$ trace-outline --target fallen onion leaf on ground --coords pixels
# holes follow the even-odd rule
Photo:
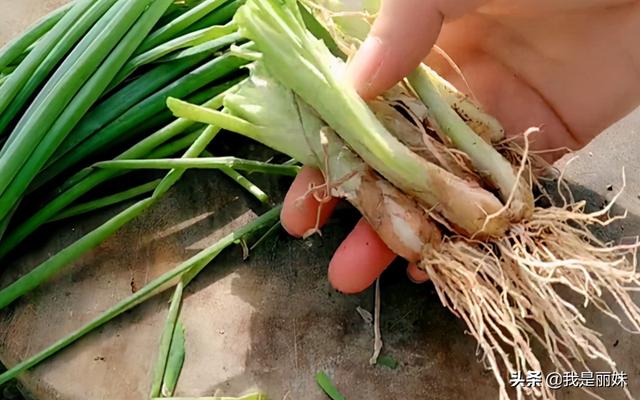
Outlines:
[[[323,371],[319,371],[316,375],[315,379],[319,387],[333,400],[347,400],[338,390],[331,380]]]
[[[92,321],[40,352],[19,363],[0,375],[0,385],[16,377],[21,373],[33,367],[101,326],[159,293],[175,285],[177,280],[186,275],[192,278],[205,268],[219,253],[245,237],[272,225],[279,217],[281,206],[276,206],[252,221],[239,228],[234,232],[224,237],[217,242],[171,270],[154,279],[135,293],[110,308]]]
[[[156,363],[154,367],[154,371],[150,395],[151,399],[160,396],[170,362],[169,357],[171,350],[174,336],[177,330],[179,313],[182,305],[182,298],[184,287],[184,279],[181,278],[175,287],[173,295],[171,299],[169,308],[161,338]],[[184,346],[184,339],[182,345]]]
[[[48,222],[53,222],[74,217],[101,209],[107,207],[125,202],[146,193],[153,192],[158,185],[160,181],[159,179],[152,181],[118,193],[76,205],[67,209],[50,220]]]
[[[161,393],[163,397],[169,397],[174,394],[178,381],[181,372],[185,361],[185,332],[183,324],[178,320],[175,324],[168,355],[167,358],[166,368],[163,377]]]

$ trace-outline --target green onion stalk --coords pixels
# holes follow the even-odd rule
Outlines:
[[[115,70],[121,67],[139,44],[144,36],[150,31],[167,7],[171,4],[171,0],[155,0],[147,9],[139,8],[140,17],[108,56],[58,117],[49,130],[23,164],[21,168],[9,186],[0,197],[0,204],[15,204],[25,193],[29,185],[67,135],[82,116],[97,99],[115,74]],[[127,8],[122,8],[122,15],[132,12]],[[9,146],[7,155],[13,150]],[[99,45],[99,41],[92,44]],[[13,144],[19,143],[17,139]],[[119,19],[119,15],[113,17]]]
[[[143,118],[149,118],[150,114],[162,109],[155,102],[152,109],[148,105],[152,100],[161,96],[169,85],[173,88],[181,86],[189,72],[197,68],[208,56],[204,55],[187,61],[163,64],[154,68],[95,105],[82,119],[59,147],[47,163],[47,168],[77,148],[82,145],[87,146],[86,142],[96,136],[108,135],[104,132],[116,130],[118,135],[125,132],[133,126],[137,126],[138,122],[132,122],[136,118],[140,121],[140,115],[144,110]],[[38,177],[34,186],[38,187],[46,180],[44,172]],[[198,81],[202,86],[212,83],[199,76]],[[235,72],[233,69],[221,72],[222,74]]]
[[[53,11],[53,12],[39,20],[24,33],[12,41],[6,44],[0,51],[0,72],[10,65],[15,64],[17,59],[38,40],[54,27],[69,10],[73,6],[73,2],[70,3]]]
[[[4,85],[0,91],[0,133],[5,133],[13,120],[16,118],[50,74],[59,64],[62,59],[67,60],[67,68],[83,51],[76,51],[73,57],[64,58],[70,50],[74,48],[89,31],[98,20],[108,21],[102,17],[115,4],[116,0],[99,0],[97,1],[77,1],[72,7],[54,27],[36,43],[35,47],[21,63]],[[90,36],[93,40],[98,32],[95,28]],[[82,49],[91,44],[89,40],[85,40]]]
[[[48,221],[50,222],[54,222],[74,217],[88,213],[114,205],[119,204],[155,190],[160,181],[161,180],[155,180],[150,182],[137,186],[115,194],[79,204],[69,208]]]
[[[330,40],[336,43],[342,53],[350,55],[363,41],[371,28],[371,24],[380,9],[380,0],[358,0],[354,1],[332,0],[302,0],[303,4],[312,10],[313,14],[318,17],[314,21],[321,21],[321,26],[334,33]],[[433,82],[442,98],[446,102],[456,111],[475,132],[488,142],[496,143],[504,139],[504,130],[499,121],[487,113],[469,96],[461,92],[447,81],[433,73]],[[331,50],[337,55],[337,51]]]
[[[491,144],[504,139],[504,130],[497,120],[484,112],[469,96],[463,94],[426,65],[421,65],[407,79],[424,103],[430,124],[438,131],[450,139],[456,147],[469,156],[478,173],[494,187],[498,189],[502,200],[508,204],[510,221],[518,221],[531,216],[533,208],[533,197],[530,185],[518,172]],[[351,45],[362,41],[369,32],[371,20],[370,16],[378,11],[381,2],[375,0],[355,3],[329,0],[320,0],[316,2],[305,2],[319,14],[323,14],[323,21],[336,28],[340,36],[335,39],[340,43],[344,40]],[[342,45],[346,52],[352,51],[353,47]]]
[[[186,48],[192,47],[218,39],[226,35],[228,42],[221,42],[218,48],[234,43],[237,39],[233,37],[229,41],[229,35],[235,32],[236,28],[231,24],[221,26],[214,26],[210,27],[178,37],[145,52],[131,59],[118,74],[114,80],[113,86],[115,86],[126,78],[138,68],[145,65],[153,62],[173,52]]]
[[[236,12],[245,2],[245,0],[229,0],[218,8],[201,18],[186,29],[181,34],[189,33],[208,27],[223,24],[232,19]]]
[[[157,159],[135,160],[121,160],[105,161],[94,164],[94,168],[117,169],[133,170],[138,169],[225,169],[229,168],[244,171],[266,173],[275,175],[290,176],[296,176],[300,167],[293,165],[282,165],[250,160],[226,156],[228,157],[202,157],[190,159]]]
[[[226,3],[228,0],[204,0],[196,6],[181,15],[175,19],[159,28],[150,34],[139,47],[137,54],[145,52],[176,37],[186,29]]]

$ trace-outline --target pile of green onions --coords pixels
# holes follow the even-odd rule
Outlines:
[[[0,258],[7,262],[23,242],[36,231],[47,229],[49,224],[119,204],[129,204],[126,208],[64,249],[35,267],[31,271],[0,290],[0,311],[27,294],[98,245],[154,204],[191,168],[216,169],[244,188],[263,204],[270,204],[268,196],[245,176],[242,171],[294,176],[299,168],[295,163],[277,164],[231,157],[213,157],[206,149],[221,129],[172,116],[165,106],[167,98],[176,97],[214,109],[222,106],[223,94],[247,75],[242,68],[248,61],[233,55],[232,47],[245,47],[232,18],[244,0],[206,0],[185,2],[170,0],[76,0],[42,19],[21,36],[0,49]],[[93,321],[0,375],[1,385],[134,306],[181,281],[184,286],[218,254],[230,245],[247,241],[252,234],[278,224],[279,208],[275,207],[249,224],[153,281],[99,316]],[[138,160],[155,159],[154,168],[166,170],[163,174],[140,174],[121,180],[136,167],[112,168],[106,163]]]

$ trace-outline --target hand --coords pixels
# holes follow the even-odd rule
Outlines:
[[[636,0],[383,0],[382,9],[369,36],[349,65],[349,75],[354,86],[364,99],[372,99],[398,82],[424,60],[461,90],[471,92],[487,111],[501,121],[508,135],[517,135],[532,126],[542,127],[542,131],[530,146],[538,150],[582,147],[601,131],[634,109],[640,102],[640,46],[636,45],[640,34],[640,2]],[[365,290],[396,257],[362,219],[337,250],[329,266],[329,279],[335,288],[348,294]],[[283,226],[291,235],[300,236],[316,225],[318,202],[311,196],[299,201],[311,184],[323,184],[322,173],[305,167],[295,180],[286,197],[282,215]],[[451,57],[464,75],[466,84],[442,56],[430,51],[435,43]],[[332,199],[322,205],[318,226],[327,220],[338,200]],[[428,276],[410,264],[408,271],[413,281],[424,281]],[[549,159],[557,158],[561,152],[549,154]]]

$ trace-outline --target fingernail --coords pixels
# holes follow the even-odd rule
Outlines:
[[[407,275],[410,280],[414,283],[419,284],[423,283],[429,280],[428,274],[424,271],[418,268],[418,266],[414,263],[410,263],[407,268]]]
[[[376,96],[374,85],[378,74],[382,67],[384,60],[384,51],[381,40],[377,37],[373,36],[369,36],[363,43],[353,58],[349,63],[347,70],[347,76],[356,90],[362,98],[369,99]]]

